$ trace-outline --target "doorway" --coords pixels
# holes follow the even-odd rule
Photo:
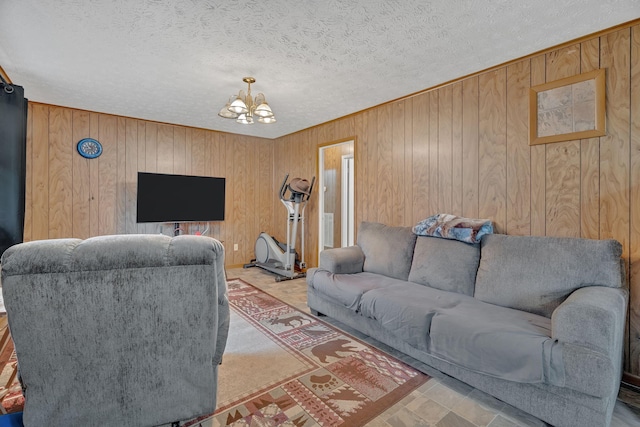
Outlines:
[[[319,252],[325,249],[350,246],[354,245],[355,233],[354,225],[355,221],[355,183],[354,140],[349,140],[332,143],[319,146],[319,173],[318,190],[319,198]]]

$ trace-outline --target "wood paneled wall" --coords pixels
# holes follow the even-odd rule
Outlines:
[[[356,186],[356,221],[377,221],[392,225],[411,225],[437,212],[492,219],[497,233],[580,237],[600,239],[614,238],[622,243],[630,285],[630,310],[627,371],[640,375],[640,24],[620,29],[481,73],[457,82],[281,138],[275,141],[274,170],[276,175],[289,171],[301,176],[312,175],[316,169],[317,145],[348,138],[355,138]],[[607,135],[603,137],[533,146],[528,146],[528,91],[531,86],[598,69],[606,68],[607,112]],[[317,226],[310,226],[308,234],[309,264],[317,261]],[[310,223],[317,224],[318,218],[311,199]]]
[[[71,237],[84,238],[104,234],[161,233],[172,235],[174,227],[157,224],[136,224],[137,171],[226,177],[225,222],[209,222],[209,235],[223,241],[226,249],[226,265],[245,264],[254,257],[254,242],[260,231],[268,231],[273,221],[273,141],[133,119],[35,103],[30,103],[28,113],[25,240]],[[76,143],[85,136],[97,139],[103,144],[103,155],[89,161],[76,153]],[[207,224],[183,224],[187,232],[205,231]],[[171,194],[167,194],[167,203],[171,203]],[[234,251],[234,244],[238,244],[238,251]]]

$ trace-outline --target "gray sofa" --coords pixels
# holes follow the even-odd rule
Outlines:
[[[86,240],[64,239],[28,242],[11,247],[2,256],[2,288],[26,399],[23,420],[25,426],[152,426],[190,419],[213,412],[216,407],[217,373],[225,349],[229,325],[229,309],[224,267],[224,248],[218,240],[203,236],[118,235],[91,238]]]
[[[420,361],[556,426],[609,426],[621,379],[627,294],[620,244],[616,241],[486,234],[479,244],[416,235],[407,227],[394,227],[365,222],[360,225],[357,246],[321,251],[319,267],[308,271],[308,305],[314,313],[330,316]]]

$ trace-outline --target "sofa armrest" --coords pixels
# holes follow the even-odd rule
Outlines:
[[[615,397],[622,373],[622,355],[628,293],[625,289],[592,286],[576,290],[553,312],[551,320],[552,338],[562,344],[562,362],[558,365],[562,368],[552,383],[598,397]]]
[[[591,286],[576,290],[554,311],[551,318],[552,328],[552,337],[563,343],[574,344],[598,351],[610,356],[616,355],[621,352],[624,332],[628,294],[626,290],[619,288],[611,288],[599,286]]]
[[[329,271],[336,274],[350,274],[362,272],[364,263],[364,254],[359,246],[349,246],[351,247],[329,249],[321,252],[320,257],[319,268]]]

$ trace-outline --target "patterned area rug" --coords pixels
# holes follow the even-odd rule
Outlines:
[[[384,411],[427,381],[429,377],[392,357],[291,306],[239,279],[229,280],[229,297],[232,310],[230,338],[219,374],[218,409],[214,415],[189,422],[186,426],[287,426],[305,427],[316,426],[361,426]]]
[[[7,318],[4,312],[0,318],[0,407],[0,412],[7,413],[19,412],[23,410],[24,404],[21,387],[17,377],[17,361],[12,340],[10,338],[7,327]]]

